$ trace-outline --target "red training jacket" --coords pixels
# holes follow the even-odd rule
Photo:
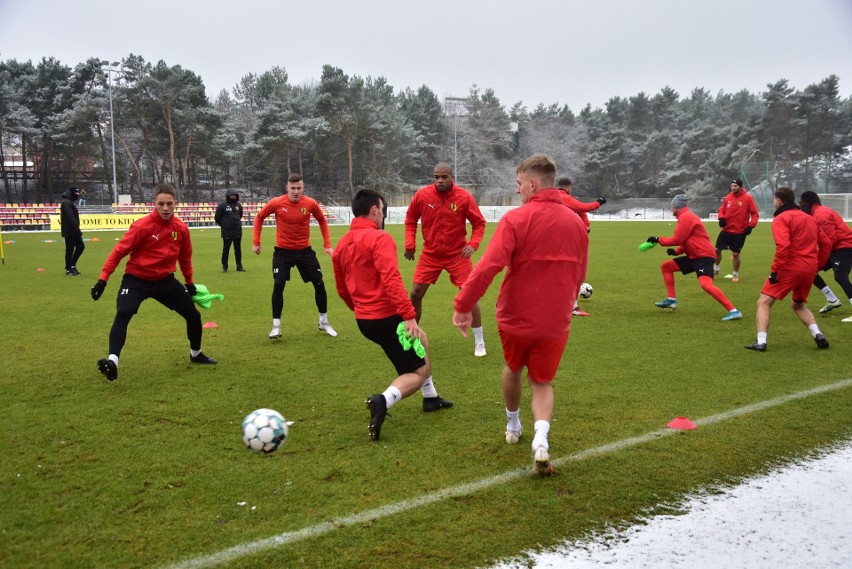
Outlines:
[[[772,233],[776,246],[776,251],[771,267],[771,272],[807,272],[816,275],[819,268],[825,266],[831,251],[832,243],[826,234],[822,231],[814,218],[794,206],[782,206],[775,214],[772,224]]]
[[[125,268],[125,273],[149,281],[155,281],[163,279],[176,270],[176,263],[180,263],[180,269],[186,284],[193,284],[192,245],[189,230],[185,223],[173,215],[169,221],[164,221],[155,209],[150,214],[132,223],[128,230],[106,259],[99,279],[107,281],[125,256],[130,255]]]
[[[314,217],[318,222],[323,239],[323,248],[331,248],[330,234],[327,221],[322,210],[317,201],[302,194],[298,202],[291,202],[287,195],[282,195],[269,200],[255,217],[253,228],[253,244],[259,247],[263,222],[268,216],[274,214],[276,222],[276,247],[291,250],[305,249],[310,247],[310,216]]]
[[[588,232],[578,216],[563,205],[561,189],[549,188],[536,192],[527,203],[506,213],[500,221],[488,246],[453,302],[456,311],[469,313],[477,301],[483,296],[493,279],[504,267],[508,267],[498,295],[496,317],[500,329],[515,335],[543,338],[558,337],[569,332],[573,306],[580,286],[586,275],[588,259]]]
[[[831,208],[815,203],[812,207],[811,214],[825,233],[832,243],[831,252],[835,251],[839,249],[852,248],[852,230],[838,213]]]
[[[375,223],[363,217],[356,217],[351,221],[350,230],[340,240],[332,256],[332,261],[337,292],[358,319],[375,320],[389,317],[398,314],[405,320],[415,319],[415,310],[406,291],[399,271],[396,244],[389,234],[379,229]]]
[[[684,254],[690,259],[695,259],[707,257],[716,258],[715,248],[703,223],[698,216],[691,211],[687,206],[678,210],[676,214],[677,220],[674,237],[659,237],[659,244],[666,247],[677,246],[676,254]]]
[[[406,212],[405,225],[405,250],[413,252],[416,248],[416,233],[419,219],[423,236],[423,253],[441,257],[457,256],[465,245],[471,246],[474,250],[478,249],[485,232],[485,221],[473,196],[468,191],[454,184],[449,191],[439,192],[434,184],[420,188],[415,194]],[[467,239],[466,220],[470,222],[472,229],[470,240]]]
[[[737,194],[730,192],[723,200],[718,213],[718,218],[727,220],[726,226],[721,229],[727,233],[740,234],[744,233],[747,227],[755,228],[759,217],[758,210],[755,202],[752,196],[744,189]]]
[[[590,222],[588,218],[587,212],[594,211],[600,207],[600,203],[596,201],[587,203],[581,202],[568,193],[563,191],[562,202],[563,200],[564,205],[579,215],[587,228],[590,227]]]

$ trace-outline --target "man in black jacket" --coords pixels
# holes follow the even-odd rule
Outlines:
[[[80,227],[80,221],[78,209],[76,203],[83,191],[78,188],[72,186],[62,194],[62,199],[60,207],[60,214],[61,234],[65,241],[65,275],[70,276],[77,276],[81,274],[76,267],[76,263],[83,252],[85,248]]]
[[[243,207],[239,202],[239,194],[235,191],[229,191],[226,195],[226,200],[218,205],[215,215],[215,223],[221,227],[221,236],[223,240],[222,263],[222,272],[227,272],[229,252],[232,242],[234,247],[234,255],[238,272],[243,272],[241,248]]]

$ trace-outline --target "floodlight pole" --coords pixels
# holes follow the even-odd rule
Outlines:
[[[458,162],[457,158],[458,136],[458,129],[460,117],[459,109],[456,107],[454,126],[454,153],[453,166],[454,170],[453,177],[458,180]]]
[[[112,65],[117,65],[118,63],[113,63],[103,62],[101,63],[107,65],[108,77],[109,107],[110,116],[111,138],[112,170],[113,186],[113,203],[118,203],[118,195],[116,170],[115,147],[114,119],[113,110],[112,80],[111,82],[112,73],[119,71],[113,69]]]

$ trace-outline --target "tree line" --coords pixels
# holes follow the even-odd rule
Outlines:
[[[382,77],[349,75],[336,66],[324,65],[318,82],[292,85],[283,66],[245,75],[231,91],[223,90],[210,102],[201,77],[189,69],[131,54],[115,65],[93,58],[72,68],[49,56],[38,63],[0,60],[0,170],[7,202],[51,201],[70,184],[85,185],[91,197],[130,193],[136,201],[145,201],[144,189],[163,182],[175,184],[184,200],[213,199],[216,188],[239,188],[257,197],[278,195],[291,172],[301,173],[315,197],[345,200],[361,187],[373,187],[391,198],[404,196],[429,180],[434,164],[444,160],[454,165],[457,182],[470,189],[482,204],[509,204],[514,196],[514,164],[538,151],[550,154],[583,195],[615,197],[666,197],[678,192],[698,197],[724,193],[728,179],[741,176],[747,164],[760,163],[772,184],[789,183],[802,190],[852,191],[852,97],[842,99],[835,74],[798,91],[781,79],[761,92],[711,93],[700,87],[683,97],[668,86],[655,95],[613,96],[601,109],[587,106],[575,114],[567,105],[505,106],[494,91],[473,85],[465,97],[441,101],[428,86],[397,90]],[[29,177],[11,168],[11,156],[33,164]],[[112,142],[118,186],[113,188]]]

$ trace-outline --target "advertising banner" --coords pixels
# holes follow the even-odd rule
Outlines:
[[[102,229],[128,229],[133,222],[143,217],[148,214],[80,214],[80,226],[81,230]],[[50,226],[51,230],[61,230],[60,215],[50,215]]]

